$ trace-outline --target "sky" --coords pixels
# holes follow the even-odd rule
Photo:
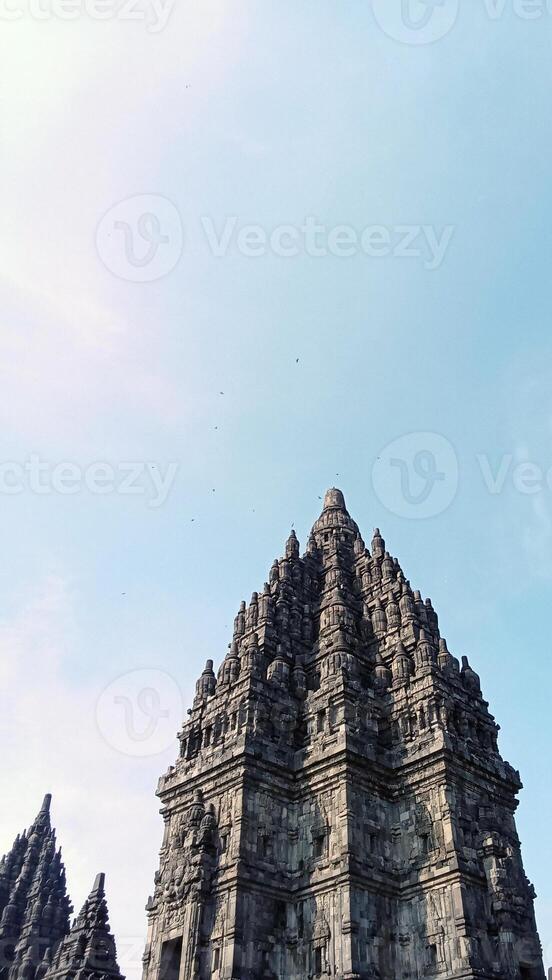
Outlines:
[[[546,966],[552,965],[552,861],[549,845],[549,692],[552,679],[549,616],[552,569],[552,375],[550,313],[552,5],[540,0],[349,1],[189,0],[0,0],[1,335],[0,340],[0,672],[1,686],[0,852],[32,821],[46,792],[53,792],[52,815],[67,867],[69,891],[77,909],[102,869],[123,972],[139,977],[147,896],[151,892],[162,830],[155,783],[177,755],[176,736],[206,658],[223,659],[239,602],[262,586],[293,525],[303,546],[327,486],[338,485],[367,540],[377,525],[414,586],[432,598],[451,651],[469,656],[500,726],[501,753],[521,772],[524,785],[517,817],[526,870],[538,893],[536,907]]]

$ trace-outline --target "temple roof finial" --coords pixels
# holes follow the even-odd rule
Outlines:
[[[44,795],[42,804],[33,824],[31,830],[39,831],[39,827],[43,831],[48,831],[50,828],[50,808],[52,796],[51,792]]]
[[[292,528],[290,535],[286,543],[286,558],[299,557],[299,543],[294,529]]]
[[[92,890],[89,897],[96,897],[99,893],[100,897],[104,895],[105,889],[105,873],[102,872],[97,874],[94,883]]]
[[[330,488],[325,493],[323,509],[338,508],[346,511],[344,496],[341,490],[334,488]]]
[[[43,813],[49,813],[52,797],[52,793],[46,793],[44,797],[40,812]]]

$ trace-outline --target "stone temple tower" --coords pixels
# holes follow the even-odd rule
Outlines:
[[[56,945],[69,930],[69,918],[72,908],[67,892],[65,869],[50,820],[51,794],[47,794],[36,818],[28,830],[18,835],[11,849],[0,861],[0,980],[17,980],[21,975],[32,976],[35,967],[42,959],[47,949]]]
[[[165,829],[154,893],[147,906],[149,924],[143,980],[301,980],[327,976],[347,980],[421,980],[428,977],[464,980],[545,980],[533,909],[534,892],[524,873],[514,819],[520,782],[518,774],[498,753],[497,727],[466,657],[460,663],[448,650],[431,603],[412,588],[377,530],[368,550],[339,490],[331,489],[302,558],[294,531],[287,541],[284,557],[274,562],[263,591],[240,605],[229,650],[216,675],[210,660],[199,680],[193,705],[180,736],[180,757],[158,783]]]
[[[51,794],[47,794],[39,813],[29,830],[18,835],[11,849],[0,861],[0,980],[124,980],[117,965],[115,942],[109,927],[103,873],[97,875],[93,889],[70,929],[69,918],[72,908],[66,889],[65,870],[50,821]]]
[[[97,980],[123,980],[117,963],[115,941],[109,927],[107,903],[105,897],[105,874],[99,873],[96,877],[93,888],[85,902],[69,933],[53,951],[48,951],[36,975],[36,980]]]

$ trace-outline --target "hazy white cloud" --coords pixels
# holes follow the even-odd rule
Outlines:
[[[155,293],[147,295],[133,284],[116,280],[102,265],[95,248],[96,225],[115,201],[152,189],[163,194],[164,184],[173,179],[162,163],[167,147],[180,136],[174,125],[175,98],[183,100],[177,109],[182,133],[206,113],[210,90],[235,58],[240,42],[238,9],[233,10],[234,30],[226,30],[231,13],[222,0],[208,0],[201,4],[175,7],[163,32],[151,35],[141,21],[94,21],[84,15],[71,22],[39,21],[28,15],[14,22],[3,21],[0,42],[3,153],[0,174],[3,234],[0,249],[0,298],[5,318],[0,334],[0,382],[3,393],[0,420],[14,424],[17,433],[31,440],[69,435],[77,450],[89,419],[122,412],[170,423],[182,416],[188,403],[155,356],[161,331],[149,335],[143,323],[159,319]],[[150,307],[144,316],[144,300]]]
[[[144,416],[162,423],[174,421],[182,410],[184,399],[168,375],[155,368],[157,337],[137,337],[138,326],[122,320],[120,315],[109,308],[108,301],[83,294],[40,287],[31,281],[4,278],[0,285],[5,315],[10,320],[0,334],[0,384],[3,395],[0,405],[0,419],[12,434],[18,434],[29,449],[37,449],[46,440],[65,444],[73,452],[86,451],[87,421],[124,413],[137,425]],[[152,356],[134,357],[137,347]]]

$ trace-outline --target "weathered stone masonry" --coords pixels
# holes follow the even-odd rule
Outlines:
[[[235,621],[233,642],[216,676],[210,660],[198,682],[193,706],[180,735],[180,758],[158,782],[165,829],[154,893],[148,903],[148,938],[144,961],[144,980],[269,980],[301,980],[322,976],[403,980],[425,977],[500,980],[543,980],[544,974],[533,910],[534,891],[524,874],[514,819],[520,782],[518,774],[498,753],[497,727],[481,694],[479,679],[464,656],[461,664],[448,650],[431,603],[412,588],[377,530],[368,550],[338,490],[329,491],[302,558],[294,531],[287,542],[285,557],[274,562],[263,591],[241,605]]]

